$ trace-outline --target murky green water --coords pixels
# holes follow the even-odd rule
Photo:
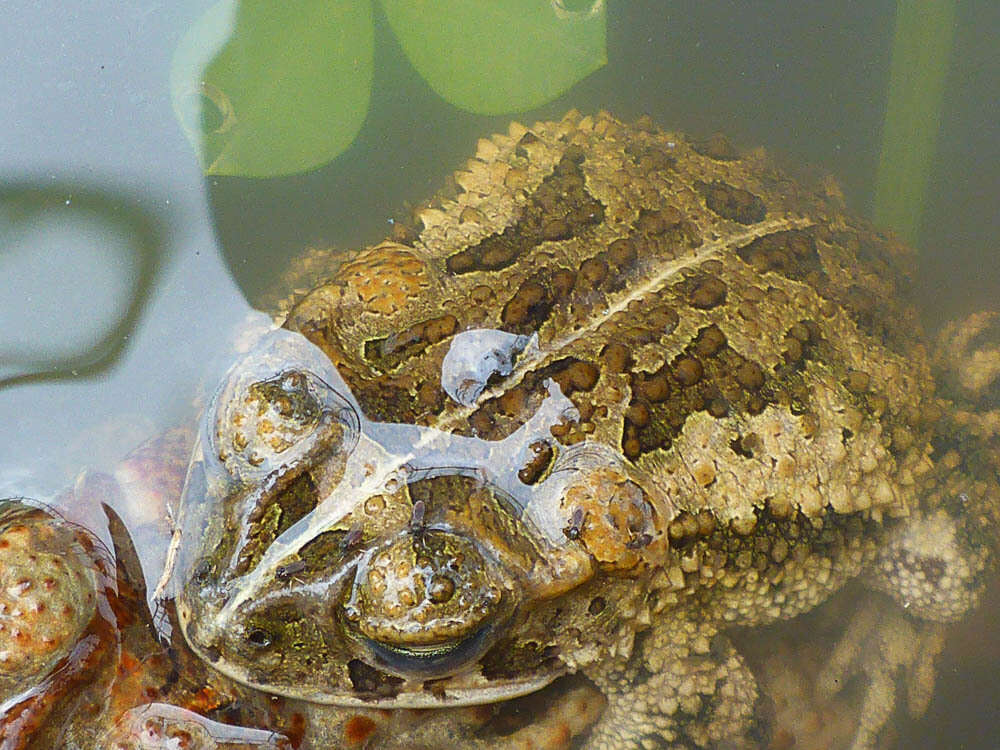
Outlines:
[[[358,248],[383,238],[405,205],[433,194],[446,174],[472,152],[477,137],[505,128],[510,117],[470,115],[442,102],[411,67],[377,11],[372,104],[356,142],[334,162],[307,174],[266,180],[203,176],[170,107],[168,76],[171,56],[184,31],[208,6],[203,2],[89,4],[80,10],[13,0],[0,23],[5,69],[0,88],[0,493],[48,497],[86,467],[107,468],[141,440],[193,415],[202,383],[211,383],[226,365],[234,332],[282,268],[307,245]],[[724,131],[743,147],[762,145],[794,173],[836,175],[853,209],[870,213],[888,83],[895,2],[814,4],[666,2],[611,3],[608,13],[608,64],[553,103],[515,117],[526,121],[559,116],[568,109],[607,109],[626,120],[648,113],[660,125],[697,134]],[[1000,122],[994,113],[1000,97],[1000,4],[979,0],[960,4],[921,237],[920,289],[928,327],[1000,300]],[[941,692],[912,736],[919,747],[995,747],[1000,639],[988,611],[976,617],[942,662]]]

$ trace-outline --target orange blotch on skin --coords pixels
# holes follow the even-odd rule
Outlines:
[[[351,745],[359,745],[368,740],[374,733],[377,728],[376,722],[367,716],[360,715],[356,715],[345,721],[344,730],[345,740]]]
[[[404,308],[410,300],[429,285],[426,264],[405,247],[391,243],[383,243],[359,254],[357,258],[343,265],[337,273],[336,281],[342,283],[359,298],[370,311],[382,314],[390,314]]]

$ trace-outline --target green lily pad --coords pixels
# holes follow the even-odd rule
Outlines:
[[[370,0],[299,0],[293,3],[274,3],[267,0],[222,0],[210,8],[188,31],[175,52],[171,72],[171,92],[175,112],[196,149],[206,174],[264,177],[304,172],[328,162],[349,146],[364,122],[368,107],[373,69],[373,24]]]
[[[605,0],[381,0],[385,14],[407,57],[424,79],[442,98],[462,109],[481,114],[499,114],[531,109],[553,100],[583,78],[607,63]]]

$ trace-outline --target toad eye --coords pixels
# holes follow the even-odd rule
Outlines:
[[[211,451],[232,478],[252,483],[277,470],[292,465],[311,453],[333,451],[345,456],[355,448],[359,433],[359,417],[350,400],[305,366],[309,363],[293,363],[276,371],[266,352],[252,354],[234,368],[216,396],[206,424]]]
[[[365,643],[375,662],[391,674],[412,677],[437,677],[454,673],[483,654],[494,641],[496,628],[489,624],[485,624],[459,641],[429,646],[402,646],[365,639]]]
[[[266,648],[272,644],[274,640],[273,634],[262,628],[257,627],[249,630],[246,635],[246,639],[249,644],[256,648]]]

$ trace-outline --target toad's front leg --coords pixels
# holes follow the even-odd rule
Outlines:
[[[608,705],[585,745],[588,750],[629,750],[648,747],[691,748],[754,748],[766,744],[768,727],[759,710],[760,696],[755,679],[729,640],[712,625],[678,613],[673,613],[638,635],[630,659],[603,664],[587,674],[606,695]]]

